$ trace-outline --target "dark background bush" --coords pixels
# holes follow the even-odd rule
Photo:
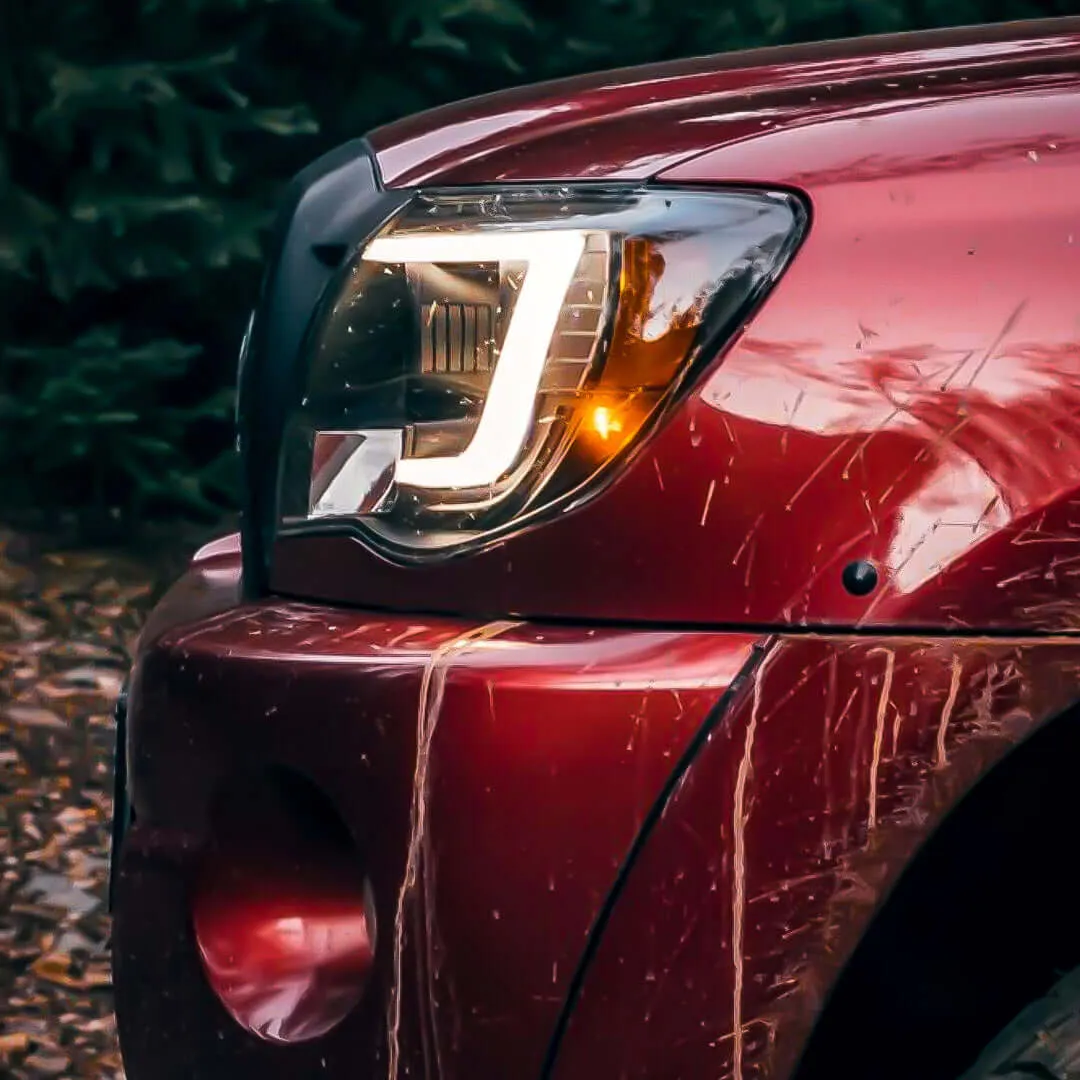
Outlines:
[[[287,178],[324,149],[386,121],[444,101],[509,85],[580,71],[761,44],[1069,13],[1078,0],[283,0],[0,0],[0,459],[5,515],[66,513],[126,528],[151,514],[214,514],[236,498],[230,429],[235,352],[258,282],[261,249],[277,196]]]

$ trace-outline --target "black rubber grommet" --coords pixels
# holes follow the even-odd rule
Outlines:
[[[842,575],[842,581],[845,588],[849,593],[855,596],[866,596],[877,586],[879,577],[877,569],[872,562],[865,560],[857,560],[847,565],[844,569]]]

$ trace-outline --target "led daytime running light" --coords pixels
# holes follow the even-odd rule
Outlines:
[[[399,484],[429,489],[461,489],[490,486],[512,467],[528,436],[545,361],[561,308],[583,251],[586,238],[582,232],[567,230],[467,235],[425,233],[375,238],[361,254],[365,261],[395,264],[420,263],[481,263],[506,261],[525,262],[527,268],[478,424],[469,445],[458,455],[402,459],[397,462],[396,477]]]

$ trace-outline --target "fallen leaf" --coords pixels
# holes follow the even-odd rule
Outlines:
[[[24,1059],[23,1066],[34,1071],[40,1076],[49,1077],[58,1076],[70,1067],[71,1059],[66,1055],[59,1052],[49,1053],[38,1051]]]
[[[37,637],[44,631],[46,624],[43,620],[30,615],[18,605],[7,601],[0,601],[0,622],[6,622],[13,626],[20,637],[28,640]]]
[[[0,1035],[0,1055],[6,1058],[15,1053],[24,1053],[29,1049],[30,1043],[29,1035],[24,1032],[14,1032]]]
[[[92,666],[81,666],[64,672],[60,677],[61,681],[68,683],[73,687],[95,690],[110,697],[118,695],[123,682],[123,675],[115,670],[106,669]]]
[[[52,711],[44,708],[26,705],[9,705],[3,711],[3,716],[22,727],[33,728],[43,728],[64,731],[68,731],[68,724]]]
[[[104,904],[107,886],[114,742],[113,710],[139,630],[164,577],[185,562],[166,541],[147,558],[96,552],[48,552],[48,540],[15,535],[0,524],[0,1076],[21,1080],[123,1080],[111,1002],[108,951],[111,925]]]
[[[111,978],[109,972],[103,964],[84,968],[73,963],[72,958],[63,954],[49,953],[39,958],[31,965],[31,969],[38,978],[71,989],[87,990],[111,985]]]
[[[23,890],[30,898],[48,906],[62,909],[76,915],[83,916],[99,906],[100,900],[87,892],[78,888],[63,874],[36,870],[29,876]]]

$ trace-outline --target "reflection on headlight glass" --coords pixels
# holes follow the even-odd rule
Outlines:
[[[471,542],[584,488],[635,439],[722,330],[776,276],[797,243],[803,219],[799,204],[789,196],[758,192],[670,192],[559,188],[422,194],[355,254],[315,321],[305,357],[304,379],[290,413],[281,468],[280,525],[286,530],[336,523],[357,524],[382,545],[399,550],[437,550]]]

